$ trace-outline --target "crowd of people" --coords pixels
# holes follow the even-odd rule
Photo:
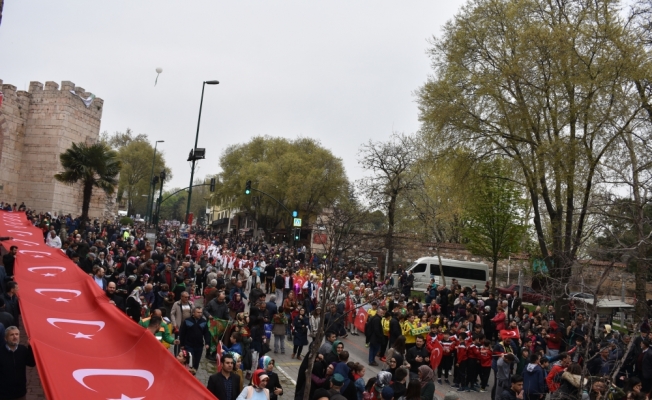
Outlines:
[[[491,392],[492,400],[563,398],[642,400],[652,391],[652,353],[648,337],[649,325],[644,322],[634,338],[607,325],[596,332],[593,321],[579,310],[572,309],[567,320],[552,307],[525,307],[517,292],[503,296],[486,288],[463,287],[454,279],[447,285],[431,282],[424,292],[415,291],[413,275],[399,267],[397,274],[381,279],[376,269],[338,259],[329,260],[302,247],[232,236],[197,229],[184,239],[178,230],[164,225],[159,226],[154,237],[149,240],[144,229],[97,222],[88,224],[82,233],[78,219],[27,212],[29,219],[42,230],[44,243],[64,252],[105,291],[110,302],[162,342],[191,374],[197,372],[202,356],[219,363],[219,371],[208,379],[207,388],[219,400],[276,400],[283,392],[272,354],[285,353],[287,339],[292,343],[291,358],[301,360],[300,370],[312,373],[298,375],[295,400],[301,399],[310,381],[309,398],[323,400],[433,400],[436,385],[444,386],[446,400],[459,399],[459,392]],[[24,365],[34,365],[30,347],[18,345],[19,308],[13,274],[17,247],[12,246],[3,257],[0,272],[0,370],[11,369],[8,360],[20,352]],[[368,352],[367,365],[353,361],[342,340],[348,336],[364,336]],[[23,386],[23,377],[0,373],[0,399],[21,398],[21,389],[6,396],[3,387]],[[376,376],[366,376],[366,366],[383,368]],[[367,313],[363,328],[355,320],[362,308]]]

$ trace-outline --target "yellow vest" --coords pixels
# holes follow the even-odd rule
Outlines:
[[[389,337],[389,333],[390,319],[384,318],[383,318],[381,322],[382,322],[383,332],[385,336]]]
[[[408,321],[405,321],[403,325],[402,326],[402,333],[403,335],[406,339],[406,344],[412,344],[416,342],[416,337],[411,334],[411,330],[418,327],[418,325],[416,324],[412,324]]]

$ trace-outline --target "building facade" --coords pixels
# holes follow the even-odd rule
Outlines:
[[[99,140],[100,125],[103,108],[103,100],[95,97],[70,81],[63,81],[60,85],[49,80],[45,85],[39,82],[30,82],[28,91],[17,90],[16,86],[5,84],[0,80],[2,95],[0,110],[0,201],[20,204],[24,202],[28,208],[41,212],[49,212],[56,215],[63,214],[70,214],[74,217],[81,215],[82,197],[81,187],[62,184],[54,179],[55,174],[62,171],[59,155],[70,147],[73,142],[92,144]],[[117,204],[113,195],[110,199],[99,189],[95,188],[89,212],[90,218],[106,218],[117,214]]]

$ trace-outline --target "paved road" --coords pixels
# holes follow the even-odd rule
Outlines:
[[[294,400],[295,386],[301,360],[291,359],[292,344],[289,340],[285,342],[286,354],[267,353],[276,361],[276,371],[279,375],[280,380],[284,390],[281,400]],[[365,380],[374,376],[387,366],[378,360],[380,365],[376,367],[368,365],[368,350],[365,346],[364,336],[350,336],[342,340],[345,344],[345,348],[350,354],[350,360],[365,365],[366,369]],[[45,399],[40,379],[36,368],[28,368],[28,387],[27,400],[41,400]],[[211,374],[215,374],[215,364],[202,357],[196,377],[202,385],[206,385]],[[462,400],[485,400],[490,399],[490,393],[465,392],[459,394]],[[447,384],[436,385],[436,396],[441,400],[451,388]],[[21,342],[26,342],[26,335],[21,328]],[[304,346],[304,356],[308,347]],[[489,381],[493,382],[493,375]]]

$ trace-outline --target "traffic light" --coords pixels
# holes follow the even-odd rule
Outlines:
[[[245,193],[246,195],[250,195],[251,193],[251,182],[249,179],[247,182],[246,180]]]
[[[214,192],[215,190],[216,179],[215,178],[211,178],[210,183],[210,192]]]
[[[292,210],[292,216],[293,218],[297,218],[298,216],[298,211],[294,210],[293,212]]]
[[[300,228],[295,228],[294,231],[294,239],[295,241],[299,241],[300,240],[300,236],[301,230]]]

